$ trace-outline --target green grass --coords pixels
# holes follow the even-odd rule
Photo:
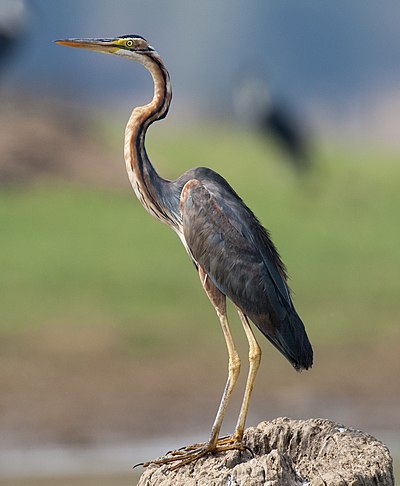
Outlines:
[[[158,127],[149,134],[149,152],[163,176],[173,178],[192,166],[207,165],[224,175],[270,230],[291,275],[296,305],[304,319],[314,342],[334,339],[339,343],[368,340],[375,336],[400,337],[397,325],[399,309],[400,228],[398,213],[400,205],[400,168],[395,155],[334,149],[327,149],[316,154],[317,168],[311,176],[299,180],[279,159],[279,155],[253,136],[227,128],[214,126],[201,130],[162,129]],[[112,324],[118,326],[125,335],[127,344],[134,353],[168,346],[177,350],[183,342],[210,343],[220,332],[212,309],[202,291],[193,267],[174,233],[149,216],[129,191],[110,191],[59,183],[2,189],[0,193],[0,307],[1,311],[0,336],[39,326],[61,323],[80,325]]]

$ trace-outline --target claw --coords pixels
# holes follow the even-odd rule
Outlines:
[[[174,471],[183,466],[194,462],[209,453],[214,453],[225,452],[231,450],[238,450],[242,452],[248,451],[254,458],[254,455],[250,448],[244,445],[234,437],[228,436],[218,439],[217,444],[209,442],[187,446],[174,451],[168,451],[167,456],[160,459],[139,464],[135,466],[142,465],[143,467],[147,467],[153,464],[161,466],[164,465],[169,465],[174,462],[177,463],[168,467],[168,471]]]

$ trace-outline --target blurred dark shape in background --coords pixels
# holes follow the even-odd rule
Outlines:
[[[370,0],[340,4],[336,2],[245,2],[222,0],[217,5],[209,0],[189,5],[182,0],[172,0],[167,3],[158,0],[136,3],[126,0],[119,0],[114,9],[106,0],[87,0],[83,3],[66,1],[34,0],[35,13],[31,28],[34,43],[24,43],[24,56],[19,56],[18,63],[7,78],[10,90],[21,87],[28,92],[68,97],[126,113],[126,95],[128,91],[133,104],[142,102],[150,93],[147,73],[139,67],[116,60],[103,59],[83,53],[66,53],[61,60],[52,41],[57,38],[71,36],[119,35],[126,33],[140,33],[151,40],[168,64],[174,92],[174,103],[169,120],[190,120],[210,117],[229,118],[231,111],[231,81],[242,65],[256,65],[260,72],[268,70],[268,80],[273,79],[276,91],[283,100],[290,100],[301,115],[306,115],[315,136],[340,136],[351,141],[372,143],[378,139],[385,143],[399,144],[394,122],[400,101],[400,65],[397,61],[400,51],[400,32],[398,28],[400,5],[397,1],[387,0],[384,7]],[[9,0],[14,4],[21,0]]]
[[[305,125],[307,124],[304,116],[302,120],[296,116],[294,109],[290,107],[288,102],[284,102],[274,95],[268,85],[267,81],[257,76],[246,76],[234,87],[233,99],[236,116],[239,122],[245,123],[257,131],[266,141],[275,140],[283,150],[286,159],[298,175],[303,174],[311,168],[311,147],[310,136],[306,131]]]
[[[26,40],[26,36],[24,36],[28,30],[28,9],[25,0],[0,0],[0,76],[4,70],[5,64],[11,61],[16,54],[18,48]]]

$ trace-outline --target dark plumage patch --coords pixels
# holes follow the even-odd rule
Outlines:
[[[147,40],[143,37],[139,35],[133,34],[129,34],[131,35],[122,35],[117,38],[134,38],[143,40],[147,42]]]
[[[225,181],[214,172],[211,179],[200,178],[200,182],[187,184],[185,197],[180,201],[183,219],[183,230],[186,241],[195,260],[205,270],[216,286],[240,308],[257,326],[270,341],[292,364],[296,369],[309,368],[312,364],[312,349],[303,324],[294,307],[287,284],[284,266],[268,234],[257,219]]]

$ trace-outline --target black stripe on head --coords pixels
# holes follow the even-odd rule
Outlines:
[[[143,37],[139,35],[133,34],[129,34],[131,35],[124,35],[117,37],[120,38],[131,38],[135,39],[134,38],[143,40],[147,42],[147,40]]]

